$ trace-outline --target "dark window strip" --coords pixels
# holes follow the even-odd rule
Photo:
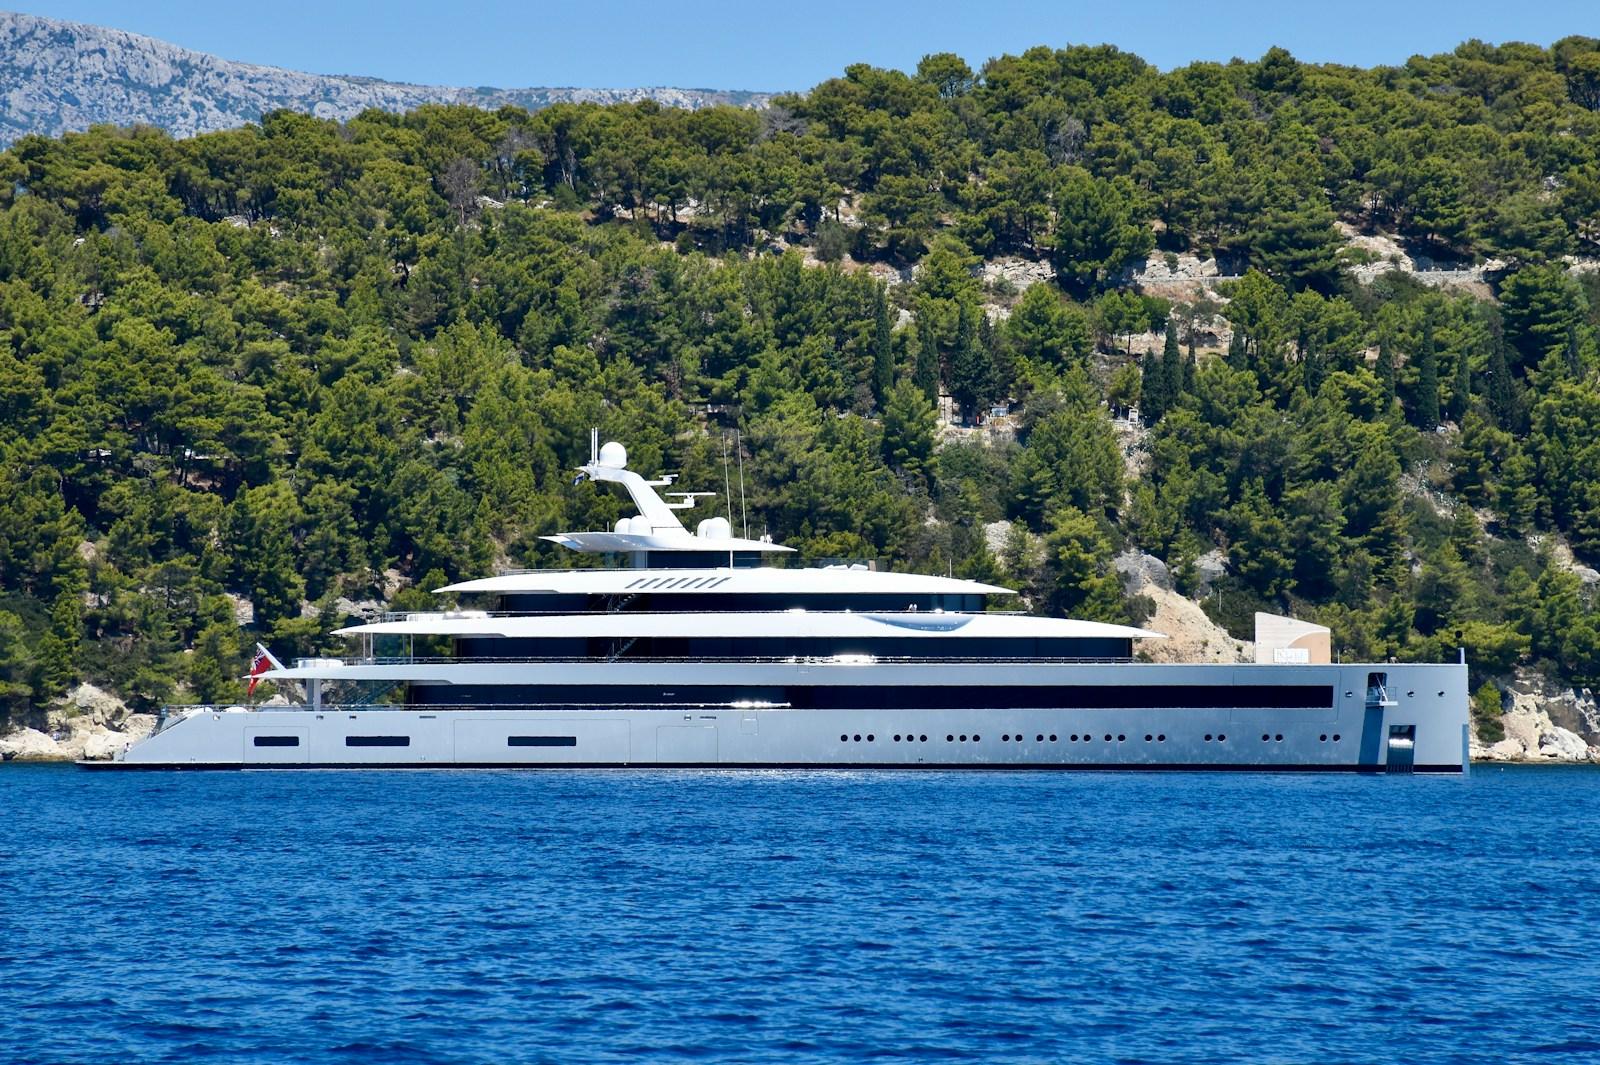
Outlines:
[[[933,685],[875,686],[856,685],[686,686],[590,685],[540,687],[537,701],[541,706],[715,704],[755,701],[784,705],[796,709],[1097,709],[1166,710],[1246,709],[1327,710],[1333,706],[1334,688],[1328,685],[1217,685],[943,686]],[[528,688],[518,685],[413,685],[409,691],[412,705],[530,705]]]
[[[575,747],[577,742],[576,736],[509,736],[506,743],[510,747]]]
[[[346,747],[410,747],[411,738],[407,736],[354,735],[345,737]]]

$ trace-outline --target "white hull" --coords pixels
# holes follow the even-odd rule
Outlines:
[[[297,708],[192,711],[105,766],[126,768],[547,767],[873,768],[1366,770],[1465,771],[1467,672],[1461,665],[1215,666],[1129,664],[1007,669],[1004,682],[1071,692],[1074,684],[1179,685],[1332,684],[1333,706],[1308,709],[1217,708],[1126,708],[838,709],[720,706],[491,707]],[[807,682],[833,687],[860,685],[884,666],[817,668]],[[971,666],[922,666],[920,684],[940,687]],[[1384,671],[1389,679],[1385,702],[1375,705],[1364,687],[1370,671]],[[603,683],[587,688],[596,704],[606,703]],[[536,702],[539,687],[517,688]],[[701,683],[712,667],[699,666]]]

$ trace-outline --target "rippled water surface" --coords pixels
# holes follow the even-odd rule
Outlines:
[[[13,1062],[387,1062],[988,1060],[993,1061],[1600,1061],[1600,770],[1479,770],[1468,779],[1226,775],[511,772],[86,773],[69,767],[0,768],[0,1057]]]

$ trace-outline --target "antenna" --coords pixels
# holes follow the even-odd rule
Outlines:
[[[598,440],[598,427],[592,427],[590,436],[591,438],[591,451],[590,464],[594,465],[598,464],[599,443]]]
[[[742,445],[742,438],[736,428],[736,448],[738,455],[741,485],[741,515],[742,537],[748,540],[748,526],[745,502],[745,486]]]
[[[725,484],[725,510],[731,527],[731,482],[729,474],[729,458],[725,431],[722,435],[722,455],[724,464]]]

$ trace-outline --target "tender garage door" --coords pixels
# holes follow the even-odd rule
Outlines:
[[[716,764],[718,760],[718,737],[716,725],[700,726],[662,726],[657,728],[657,762],[664,763]]]

